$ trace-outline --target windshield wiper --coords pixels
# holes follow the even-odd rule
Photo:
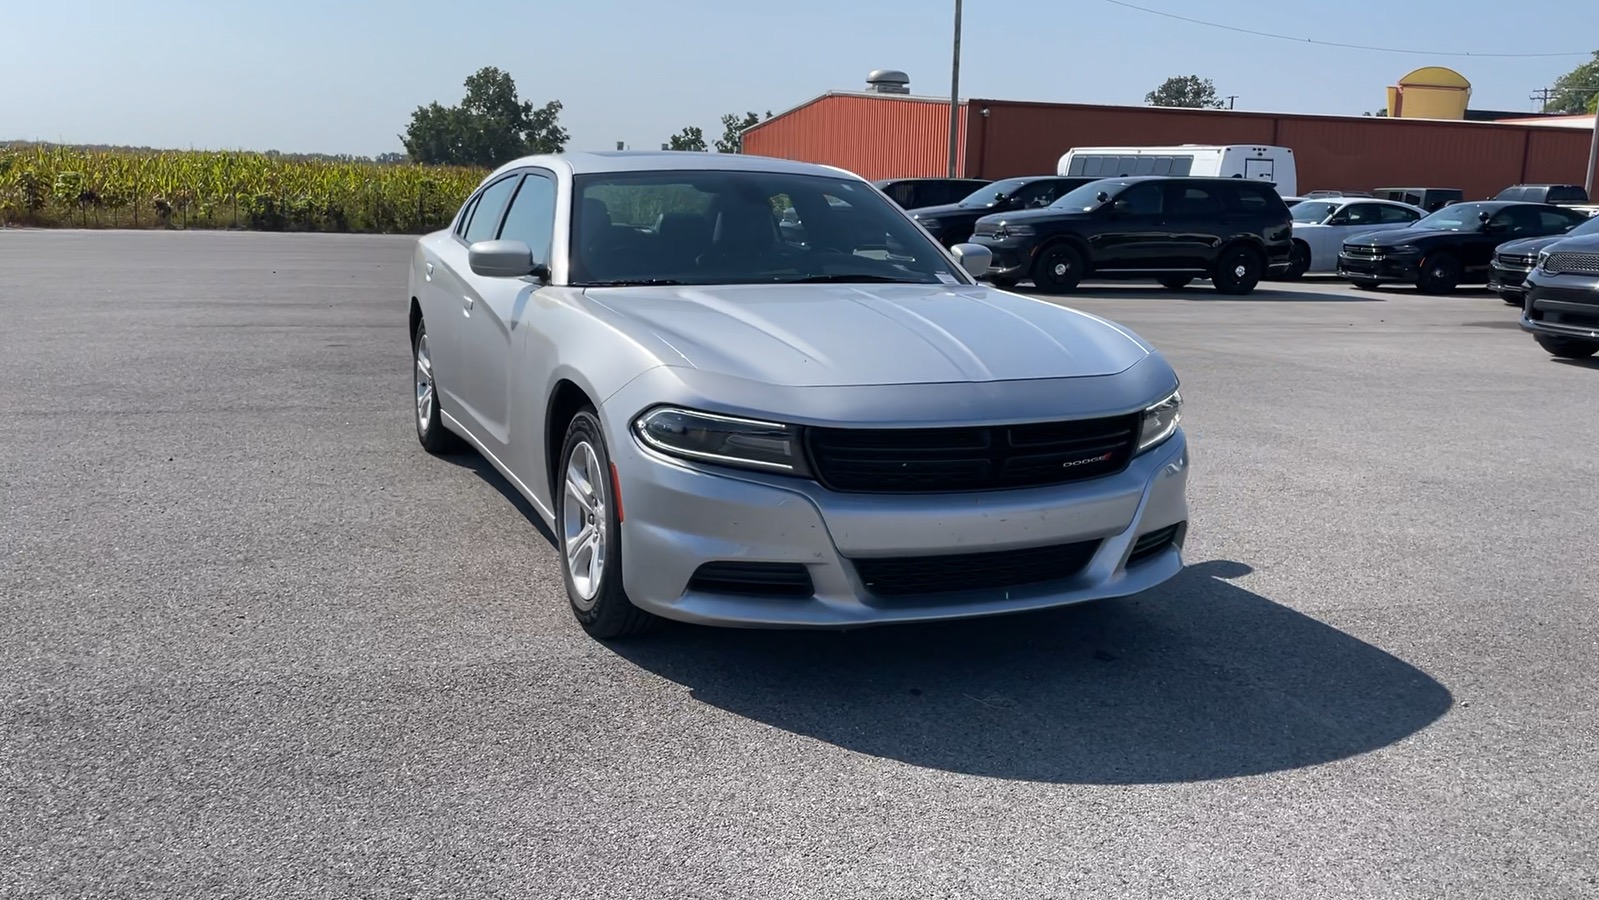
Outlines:
[[[871,274],[854,273],[852,274],[836,274],[818,275],[795,279],[785,279],[777,282],[783,284],[830,283],[898,283],[917,284],[928,283],[919,280]]]
[[[672,279],[656,278],[641,278],[637,279],[626,279],[585,282],[576,285],[582,287],[642,286],[664,286],[683,285],[681,281]]]

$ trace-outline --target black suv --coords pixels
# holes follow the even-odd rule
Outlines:
[[[974,190],[990,182],[986,179],[924,177],[919,178],[884,179],[873,182],[874,186],[885,193],[900,207],[907,210],[951,203],[966,196]]]
[[[926,207],[914,210],[912,215],[925,229],[948,248],[968,240],[978,219],[993,213],[1046,207],[1069,191],[1095,180],[1089,177],[1026,176],[1007,179],[984,185],[955,203]]]
[[[1599,234],[1565,239],[1540,251],[1538,262],[1526,278],[1526,295],[1520,327],[1532,334],[1540,346],[1553,356],[1570,359],[1585,359],[1599,353]]]
[[[1181,289],[1196,278],[1209,278],[1217,292],[1246,295],[1268,274],[1282,274],[1290,265],[1292,227],[1290,210],[1269,183],[1236,178],[1147,176],[1098,179],[1071,191],[1045,209],[991,215],[978,219],[971,242],[987,247],[994,256],[987,280],[1005,288],[1030,278],[1041,292],[1070,292],[1085,277],[1112,279],[1153,279],[1169,289]]]

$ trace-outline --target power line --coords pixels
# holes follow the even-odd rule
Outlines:
[[[1154,15],[1203,26],[1254,36],[1312,44],[1329,47],[1401,54],[1432,56],[1453,56],[1487,58],[1537,58],[1579,56],[1589,56],[1593,51],[1542,53],[1481,53],[1417,50],[1363,45],[1320,40],[1259,31],[1186,17],[1117,0],[1104,0],[1106,3]]]

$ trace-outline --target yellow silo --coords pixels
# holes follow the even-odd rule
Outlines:
[[[1392,117],[1464,120],[1471,92],[1470,82],[1459,73],[1446,67],[1430,66],[1414,70],[1400,79],[1397,85],[1388,87],[1388,115]]]

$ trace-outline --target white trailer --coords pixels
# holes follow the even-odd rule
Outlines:
[[[1119,177],[1142,175],[1236,177],[1263,181],[1273,184],[1281,196],[1288,197],[1297,193],[1297,175],[1293,150],[1280,146],[1183,144],[1174,146],[1110,147],[1074,147],[1060,158],[1057,171],[1058,176]]]

